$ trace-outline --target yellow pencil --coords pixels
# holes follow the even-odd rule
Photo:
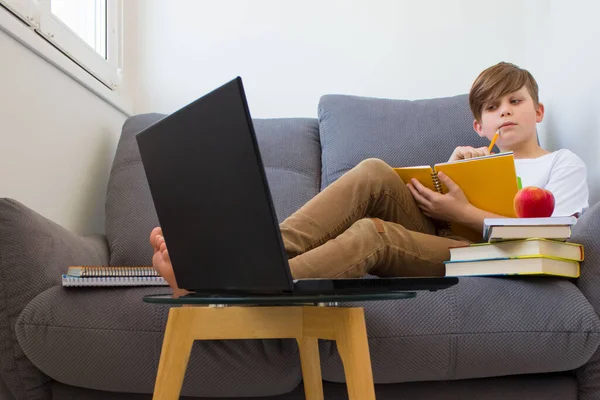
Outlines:
[[[500,132],[500,130],[498,130],[493,137],[491,142],[488,148],[488,151],[491,152],[499,136]]]

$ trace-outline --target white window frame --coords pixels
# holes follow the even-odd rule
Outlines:
[[[35,16],[36,14],[36,5],[33,1],[29,0],[0,0],[0,5],[2,5],[12,12],[16,15],[20,17],[28,24],[34,28],[40,27],[36,20]]]
[[[50,12],[50,0],[0,0],[0,19],[0,28],[38,54],[90,89],[126,114],[131,115],[132,105],[123,99],[119,90],[122,86],[123,79],[122,68],[122,0],[106,0],[106,18],[107,22],[106,33],[106,59],[99,54],[82,39]],[[19,23],[19,19],[27,25]]]

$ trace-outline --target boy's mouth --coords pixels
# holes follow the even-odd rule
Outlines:
[[[505,122],[505,123],[501,125],[498,129],[500,129],[516,125],[515,123],[511,122]]]

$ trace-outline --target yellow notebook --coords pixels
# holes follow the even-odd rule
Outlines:
[[[507,217],[516,217],[513,204],[514,198],[518,190],[518,186],[513,153],[508,152],[492,155],[436,164],[432,167],[428,166],[393,168],[405,184],[409,183],[411,178],[415,178],[425,186],[440,193],[447,193],[447,188],[438,180],[437,172],[443,172],[462,189],[470,203],[479,208],[489,212]],[[474,241],[482,241],[482,234],[457,224],[451,224],[453,233]]]

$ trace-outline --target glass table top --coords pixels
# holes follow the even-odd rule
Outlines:
[[[208,305],[290,305],[328,303],[373,301],[390,300],[407,299],[416,297],[416,292],[404,291],[381,293],[341,294],[282,295],[214,295],[198,294],[181,290],[176,293],[171,293],[147,295],[143,297],[143,301],[148,303],[167,304],[185,304]]]

